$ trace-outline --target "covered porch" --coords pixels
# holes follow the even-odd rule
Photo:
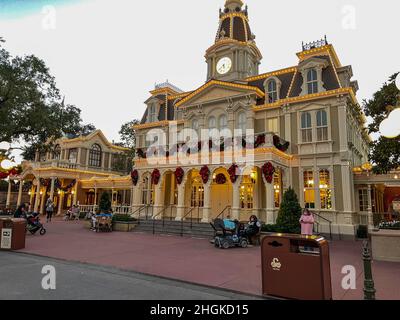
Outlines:
[[[359,225],[367,225],[371,227],[375,226],[383,221],[388,221],[399,220],[400,214],[400,173],[397,171],[387,174],[378,175],[366,173],[356,173],[354,178],[355,184],[355,192],[357,211],[359,214]]]

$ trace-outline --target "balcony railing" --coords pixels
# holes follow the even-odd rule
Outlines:
[[[52,168],[66,169],[73,170],[81,170],[90,171],[103,172],[122,173],[126,173],[128,172],[116,170],[113,168],[96,167],[86,166],[68,161],[69,160],[49,160],[51,161],[35,162],[32,163],[32,167],[35,169]]]

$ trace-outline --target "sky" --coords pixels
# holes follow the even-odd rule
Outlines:
[[[81,107],[84,122],[93,124],[104,132],[110,140],[119,141],[118,132],[122,124],[134,119],[141,119],[145,110],[144,102],[155,84],[168,80],[186,92],[195,89],[205,83],[207,67],[204,58],[205,50],[213,44],[218,26],[219,10],[224,4],[225,0],[158,0],[148,1],[114,0],[0,0],[0,35],[6,40],[5,47],[14,55],[34,54],[43,59],[55,77],[66,102]],[[360,90],[357,95],[359,102],[372,96],[391,75],[400,70],[400,43],[397,39],[399,23],[400,2],[391,0],[374,1],[370,0],[305,0],[301,1],[287,0],[248,0],[250,24],[258,46],[264,57],[260,69],[262,73],[296,65],[298,61],[296,53],[300,51],[302,42],[310,42],[327,36],[328,42],[333,44],[343,65],[353,65],[354,79],[359,81]]]

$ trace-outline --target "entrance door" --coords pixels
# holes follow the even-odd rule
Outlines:
[[[227,206],[231,206],[232,204],[232,186],[227,183],[223,185],[213,184],[211,187],[211,203],[212,217],[213,219],[217,217]]]

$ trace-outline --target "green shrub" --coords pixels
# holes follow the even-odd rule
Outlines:
[[[357,233],[357,238],[360,239],[367,239],[368,237],[368,226],[362,225],[361,224],[358,228]]]
[[[301,229],[300,220],[302,213],[302,209],[299,203],[297,195],[293,189],[289,188],[284,194],[279,213],[277,221],[277,232],[295,234],[301,234]]]
[[[262,228],[262,232],[272,233],[276,233],[280,231],[278,231],[278,226],[276,225],[263,225]]]
[[[113,222],[136,222],[137,220],[129,215],[121,214],[115,214],[113,217]]]
[[[103,193],[102,193],[99,206],[99,209],[101,213],[107,213],[111,212],[111,208],[112,206],[109,193],[105,192]]]

